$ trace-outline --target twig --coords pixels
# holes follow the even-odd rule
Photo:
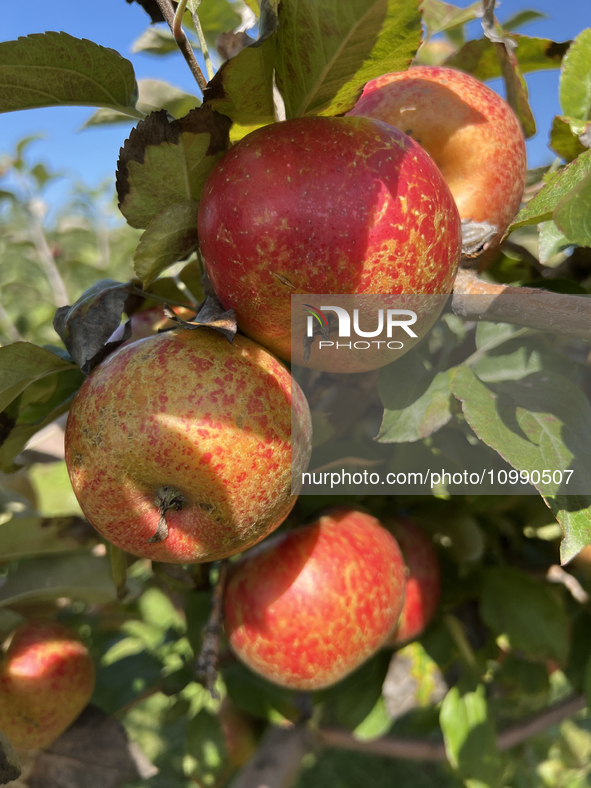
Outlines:
[[[515,287],[484,282],[477,277],[475,273],[467,270],[459,270],[454,284],[452,306],[454,313],[465,318],[475,318],[495,322],[504,322],[539,330],[548,331],[578,338],[587,341],[591,341],[591,297],[561,294],[535,288]]]
[[[177,35],[175,35],[175,13],[172,4],[169,0],[156,0],[157,3],[173,35],[178,46],[202,92],[204,91],[207,85],[207,81],[202,72],[196,59],[190,43],[184,31],[180,28]]]
[[[353,750],[398,759],[409,759],[439,761],[446,760],[444,744],[421,739],[410,739],[387,737],[367,742],[356,740],[352,733],[335,729],[320,729],[317,734],[317,742],[322,745],[343,749]],[[571,716],[586,707],[586,700],[584,696],[573,696],[560,703],[539,712],[511,726],[497,736],[497,745],[500,750],[507,750],[520,744],[535,735]]]
[[[200,653],[197,659],[195,669],[197,679],[202,682],[213,698],[220,697],[215,689],[215,684],[217,677],[217,669],[219,661],[219,649],[222,624],[223,601],[228,571],[228,563],[225,559],[220,562],[218,579],[213,594],[211,613],[207,624],[203,630],[203,641]]]
[[[57,307],[66,306],[69,302],[68,297],[64,283],[57,267],[52,253],[46,238],[41,219],[40,206],[36,201],[29,202],[29,210],[32,218],[31,229],[32,238],[41,264],[44,270],[53,292],[54,303]]]
[[[203,56],[209,81],[214,78],[214,72],[209,52],[197,11],[197,7],[195,7],[191,12],[191,17],[198,37],[199,43]],[[196,5],[197,6],[200,4],[200,0]]]
[[[313,742],[312,734],[304,724],[298,724],[287,728],[270,727],[265,734],[257,751],[232,784],[232,788],[289,788],[296,780],[303,757],[311,747]]]
[[[575,600],[581,604],[587,604],[590,599],[589,595],[575,576],[564,570],[561,566],[555,564],[550,566],[546,574],[546,579],[550,582],[563,584],[571,594]]]

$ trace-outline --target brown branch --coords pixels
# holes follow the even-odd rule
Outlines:
[[[456,277],[453,291],[452,308],[455,314],[467,318],[510,323],[521,326],[571,336],[591,342],[591,297],[560,294],[536,288],[515,287],[485,282],[479,279],[473,271],[460,270]]]
[[[203,641],[201,650],[196,662],[195,669],[196,677],[209,691],[213,698],[220,697],[215,689],[219,659],[219,649],[222,626],[223,602],[228,570],[228,562],[225,558],[219,565],[219,576],[213,593],[211,613],[207,624],[203,630]]]
[[[197,61],[190,43],[182,28],[175,33],[175,12],[170,0],[156,0],[157,3],[175,39],[177,45],[189,67],[202,92],[207,88],[207,81],[204,76]]]
[[[398,759],[409,759],[439,761],[446,759],[444,744],[421,739],[410,739],[387,737],[368,742],[358,741],[350,732],[333,729],[319,729],[317,736],[317,742],[322,745],[342,749],[353,750]],[[572,696],[564,701],[520,721],[498,734],[497,745],[500,750],[507,750],[525,742],[529,738],[573,715],[586,707],[586,699],[582,696]]]
[[[296,780],[299,772],[302,759],[311,747],[314,740],[309,729],[303,723],[286,728],[270,727],[265,734],[257,751],[232,784],[232,788],[289,788]]]

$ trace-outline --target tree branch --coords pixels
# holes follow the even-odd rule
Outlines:
[[[170,0],[156,0],[157,3],[173,35],[178,46],[202,92],[207,88],[207,81],[202,72],[196,59],[190,43],[182,28],[178,29],[175,35],[175,12]]]
[[[220,697],[215,689],[219,659],[219,649],[222,626],[223,602],[228,570],[228,559],[223,559],[219,565],[219,576],[213,594],[211,613],[207,624],[203,630],[203,641],[200,653],[197,659],[195,669],[197,679],[202,682],[213,698]]]
[[[306,725],[300,723],[287,728],[270,727],[266,732],[257,751],[232,784],[230,788],[289,788],[295,781],[299,772],[302,758],[312,746],[313,740],[312,735]]]
[[[367,742],[356,740],[352,733],[335,729],[319,729],[317,736],[317,742],[322,745],[342,749],[353,750],[398,759],[409,759],[439,761],[446,759],[444,744],[422,739],[410,739],[387,737]],[[560,703],[541,711],[507,728],[498,735],[497,742],[499,750],[508,750],[524,742],[531,737],[573,715],[587,706],[585,696],[573,696]]]
[[[453,291],[452,308],[455,314],[468,318],[510,323],[521,326],[570,336],[591,342],[591,297],[560,294],[536,288],[514,287],[485,282],[479,279],[473,271],[461,270],[457,274]]]

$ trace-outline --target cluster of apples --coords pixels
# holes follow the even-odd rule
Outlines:
[[[242,333],[231,344],[214,330],[173,331],[147,336],[117,350],[88,377],[71,407],[66,433],[66,459],[73,488],[88,520],[112,543],[137,556],[177,563],[213,561],[240,553],[261,541],[283,523],[295,503],[291,480],[307,467],[311,443],[311,416],[304,395],[280,360],[291,361],[291,294],[443,294],[451,292],[462,249],[462,222],[486,222],[498,242],[518,208],[525,179],[525,145],[518,121],[502,98],[468,75],[445,68],[417,67],[368,82],[356,108],[346,117],[299,118],[258,129],[231,148],[209,176],[200,204],[199,235],[204,264],[224,309],[234,308]],[[281,534],[250,552],[232,571],[225,599],[225,628],[234,651],[248,666],[276,683],[300,689],[316,689],[338,681],[385,644],[395,645],[418,636],[434,612],[439,596],[439,569],[431,541],[408,521],[381,524],[369,514],[341,507],[322,515],[312,524]],[[93,692],[94,670],[88,651],[71,630],[56,622],[30,622],[15,632],[0,670],[0,726],[20,749],[48,746],[80,712]],[[154,334],[157,321],[142,319],[140,334]]]

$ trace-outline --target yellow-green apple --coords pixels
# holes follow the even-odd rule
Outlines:
[[[443,294],[451,291],[461,252],[461,229],[458,213],[449,189],[431,158],[409,137],[381,122],[365,118],[309,117],[275,123],[250,133],[230,149],[208,176],[200,202],[198,224],[201,251],[209,277],[224,308],[234,308],[241,330],[286,360],[291,358],[290,295],[295,294]],[[443,307],[442,299],[430,301],[432,324]],[[388,363],[391,359],[383,353],[372,368]],[[301,314],[301,334],[303,338],[307,315]],[[298,332],[295,348],[303,345]],[[309,301],[314,307],[322,307],[322,302]]]
[[[16,629],[0,667],[0,726],[18,751],[48,747],[73,722],[89,701],[94,690],[95,674],[93,662],[86,647],[70,627],[55,621],[32,620]]]
[[[398,646],[419,637],[434,615],[440,599],[441,587],[439,560],[431,539],[422,529],[408,518],[400,517],[393,520],[385,520],[384,523],[395,537],[400,547],[408,570],[404,605],[396,629],[386,644]]]
[[[358,102],[349,115],[375,118],[384,121],[412,137],[430,154],[442,173],[455,199],[462,219],[480,223],[487,222],[497,230],[491,244],[500,239],[519,209],[526,177],[526,149],[521,127],[512,109],[499,95],[469,74],[441,66],[415,66],[406,71],[383,75],[368,82]]]
[[[134,555],[172,563],[209,562],[241,551],[259,541],[281,524],[293,506],[291,463],[293,456],[294,480],[305,469],[310,455],[311,418],[305,397],[282,363],[265,349],[243,336],[235,336],[232,346],[219,332],[207,329],[172,331],[142,339],[114,352],[85,381],[71,406],[66,429],[66,461],[73,489],[88,520],[111,542]]]
[[[404,599],[405,569],[402,555],[394,537],[371,515],[346,507],[340,507],[328,511],[311,524],[276,536],[247,555],[231,573],[225,595],[224,610],[225,629],[232,649],[246,665],[272,682],[295,689],[310,690],[328,686],[338,681],[356,668],[384,644],[399,617]]]

